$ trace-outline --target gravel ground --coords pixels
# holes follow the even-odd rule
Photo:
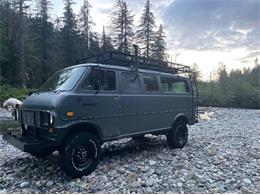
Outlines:
[[[12,116],[10,112],[5,109],[0,108],[0,121],[4,121],[12,119]]]
[[[137,144],[133,140],[129,139],[108,143],[103,146],[103,157],[96,171],[89,176],[85,176],[81,179],[73,180],[69,178],[60,170],[56,153],[44,160],[39,160],[25,153],[21,152],[9,145],[0,137],[0,192],[3,193],[260,193],[260,110],[254,110],[230,109],[210,108],[203,108],[206,113],[201,116],[200,123],[190,127],[189,141],[186,147],[182,150],[176,149],[177,150],[168,149],[165,136],[148,136],[144,144]]]

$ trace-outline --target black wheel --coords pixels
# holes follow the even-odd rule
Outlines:
[[[100,157],[101,149],[100,142],[98,137],[92,134],[85,132],[86,133],[81,133],[77,135],[75,135],[66,140],[60,150],[60,161],[61,167],[67,175],[73,178],[79,178],[83,176],[83,175],[87,175],[94,171],[99,161]]]
[[[45,150],[44,150],[40,152],[30,153],[31,155],[36,157],[37,158],[45,158],[51,155],[54,151],[54,149],[47,149]]]
[[[187,142],[188,138],[188,131],[187,124],[185,122],[181,121],[177,121],[173,126],[173,128],[168,132],[167,137],[167,141],[170,147],[177,148],[183,148]]]

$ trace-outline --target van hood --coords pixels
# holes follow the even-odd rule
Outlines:
[[[55,108],[55,101],[59,95],[58,93],[52,92],[41,92],[39,93],[35,93],[25,99],[23,103],[21,108],[24,109],[28,109],[45,110],[53,110],[51,109]]]

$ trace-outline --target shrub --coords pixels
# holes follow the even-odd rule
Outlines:
[[[22,101],[23,100],[27,97],[29,90],[30,89],[17,88],[7,85],[3,85],[5,86],[0,86],[0,100],[1,106],[3,102],[9,98],[16,98]]]

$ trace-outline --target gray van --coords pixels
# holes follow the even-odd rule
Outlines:
[[[129,55],[122,57],[123,54],[116,52],[108,52],[104,54],[82,60],[86,63],[66,68],[57,72],[37,91],[25,99],[22,105],[16,112],[16,118],[21,124],[22,130],[21,135],[15,135],[8,133],[4,134],[3,138],[16,147],[37,157],[46,157],[58,149],[60,158],[61,166],[65,173],[73,178],[81,177],[90,173],[96,168],[101,154],[101,145],[105,142],[128,137],[141,140],[145,134],[165,134],[170,148],[183,148],[187,142],[188,136],[187,125],[193,125],[197,119],[197,97],[196,88],[190,77],[180,76],[180,73],[190,73],[189,67],[175,64],[166,66],[163,61],[159,65],[145,59]]]

